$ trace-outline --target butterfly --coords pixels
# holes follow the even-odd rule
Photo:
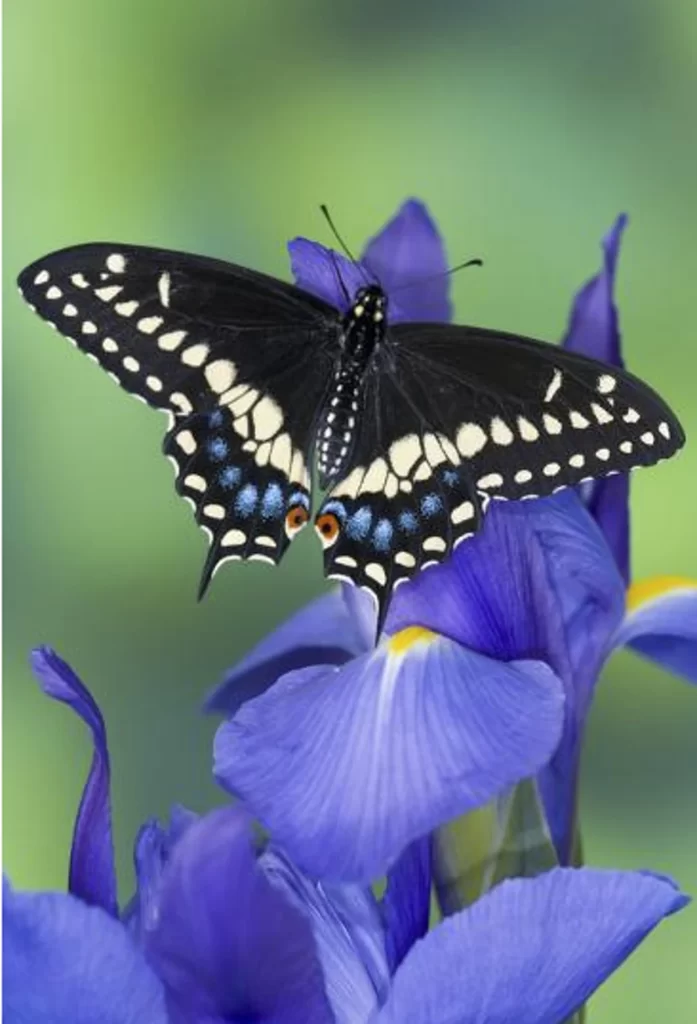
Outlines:
[[[532,499],[587,480],[655,463],[672,455],[685,441],[676,416],[651,388],[627,372],[533,339],[486,329],[440,323],[390,323],[389,299],[379,284],[368,281],[354,292],[347,313],[296,287],[253,270],[196,255],[113,243],[75,246],[43,257],[20,273],[19,289],[31,308],[106,370],[124,389],[170,417],[163,448],[176,470],[176,491],[189,501],[210,542],[199,591],[203,594],[215,572],[227,560],[256,560],[276,564],[311,517],[313,459],[325,497],[314,520],[324,551],[325,573],[368,590],[377,600],[381,624],[393,589],[426,567],[444,561],[456,545],[477,533],[490,499]]]

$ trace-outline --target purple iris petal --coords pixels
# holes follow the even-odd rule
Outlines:
[[[261,694],[281,676],[295,669],[317,664],[341,665],[366,648],[360,619],[354,615],[341,589],[313,601],[294,615],[262,641],[226,675],[223,681],[208,697],[205,704],[206,710],[220,712],[229,717],[246,701]]]
[[[177,1020],[197,1022],[241,1020],[272,1021],[276,1024],[330,1023],[332,1019],[308,922],[268,880],[257,864],[247,816],[240,808],[223,808],[191,825],[177,843],[163,875],[159,895],[159,911],[154,928],[145,935],[146,952],[166,987],[168,1009]]]
[[[411,198],[403,204],[397,213],[367,245],[361,258],[362,263],[379,282],[390,298],[389,319],[392,323],[400,321],[450,321],[452,314],[449,293],[448,265],[442,239],[424,204]]]
[[[580,738],[596,680],[624,611],[624,587],[602,536],[575,494],[569,490],[548,499],[522,503],[491,503],[483,531],[457,549],[453,557],[443,565],[426,570],[396,591],[385,624],[390,633],[413,623],[441,632],[474,650],[503,661],[531,658],[545,661],[563,681],[566,700],[564,736],[552,761],[539,778],[552,833],[562,864],[569,856]]]
[[[134,857],[137,887],[135,896],[122,915],[122,919],[137,940],[142,941],[143,933],[154,926],[159,912],[158,895],[162,874],[176,844],[184,833],[199,818],[196,814],[176,804],[171,810],[169,827],[165,829],[154,819],[147,821],[140,829],[135,843]]]
[[[292,271],[296,284],[301,288],[334,306],[344,313],[350,308],[357,290],[373,280],[358,264],[354,264],[344,256],[316,242],[303,238],[295,238],[288,243]]]
[[[625,214],[620,214],[602,241],[604,261],[603,268],[600,273],[587,282],[578,293],[575,299],[566,336],[563,343],[565,348],[619,367],[624,365],[621,355],[617,312],[613,296],[616,267],[622,235],[628,219]]]
[[[244,705],[235,717],[218,730],[215,743],[215,776],[228,790],[241,796],[302,870],[315,877],[369,882],[392,864],[406,844],[448,819],[482,803],[513,782],[536,771],[549,757],[558,743],[563,710],[560,684],[550,669],[536,661],[500,664],[448,640],[412,630],[338,669],[316,667],[291,673],[260,697]]]
[[[445,920],[412,950],[397,973],[388,1002],[377,1018],[378,1024],[402,1024],[406,1020],[427,1024],[511,1024],[562,1024],[624,960],[661,919],[685,906],[689,900],[668,880],[638,873],[564,869],[556,869],[535,879],[506,881],[465,911]]]
[[[614,302],[614,288],[616,267],[622,235],[628,218],[623,214],[618,217],[615,223],[603,240],[604,265],[602,270],[584,285],[574,301],[564,347],[615,366],[623,367],[617,308]],[[589,509],[604,533],[625,582],[630,579],[629,524],[629,476],[623,475],[589,482],[586,498]]]
[[[387,955],[391,973],[395,972],[415,942],[423,937],[428,930],[429,920],[432,872],[432,841],[430,836],[424,836],[410,844],[404,851],[388,874],[387,886],[381,906],[385,925]]]
[[[337,885],[314,882],[300,872],[290,860],[276,847],[264,852],[259,862],[271,882],[282,890],[290,900],[309,920],[323,971],[327,993],[337,1024],[352,1024],[356,1021],[368,1021],[374,1012],[387,998],[390,982],[390,973],[386,957],[382,923],[377,903],[369,886],[343,884]]]
[[[615,640],[617,646],[628,645],[638,652],[693,683],[697,683],[697,586],[686,581],[683,586],[677,585],[630,610],[618,631]]]
[[[13,1024],[142,1024],[167,1024],[162,986],[121,924],[100,907],[87,905],[73,896],[60,893],[18,893],[5,883],[3,897],[3,999],[4,1019]]]
[[[343,312],[347,311],[357,290],[369,282],[379,282],[389,297],[389,322],[410,321],[449,321],[452,313],[449,297],[449,281],[444,247],[436,226],[422,203],[412,199],[404,203],[397,213],[374,238],[369,241],[359,263],[355,264],[342,255],[315,242],[302,238],[293,239],[288,245],[293,275],[298,286],[328,302]]]
[[[68,705],[85,723],[91,731],[93,742],[93,757],[74,826],[69,873],[69,892],[84,902],[101,907],[115,917],[118,913],[111,820],[110,793],[110,772],[106,733],[101,713],[90,693],[67,664],[50,647],[42,646],[34,650],[31,655],[32,668],[44,692],[52,698]]]

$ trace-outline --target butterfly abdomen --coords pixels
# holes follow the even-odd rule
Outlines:
[[[318,424],[315,444],[321,487],[325,487],[342,475],[350,460],[360,414],[364,379],[376,350],[384,338],[386,297],[377,286],[359,290],[354,303],[342,322],[341,352]]]

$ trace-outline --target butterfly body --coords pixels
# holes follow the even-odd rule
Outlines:
[[[334,373],[319,421],[315,448],[321,488],[325,489],[342,476],[350,461],[357,421],[361,412],[365,378],[385,339],[387,298],[381,288],[375,287],[360,288],[341,324],[339,339],[339,352]]]
[[[176,491],[191,504],[210,545],[201,582],[202,593],[217,569],[228,560],[259,560],[277,564],[311,514],[313,456],[326,494],[314,523],[324,549],[326,575],[364,587],[377,599],[381,620],[394,587],[428,566],[445,560],[456,545],[478,531],[489,501],[539,497],[586,480],[655,463],[672,455],[685,441],[679,422],[659,396],[630,373],[532,339],[467,326],[390,321],[385,293],[379,285],[359,286],[343,311],[301,289],[249,269],[189,254],[110,243],[94,243],[49,254],[22,271],[19,288],[32,308],[107,371],[123,388],[170,417],[163,448],[176,470]]]

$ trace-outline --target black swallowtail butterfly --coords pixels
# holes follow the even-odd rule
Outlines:
[[[488,499],[533,499],[581,481],[655,463],[672,455],[685,441],[679,422],[657,394],[629,373],[537,341],[491,330],[437,323],[390,323],[387,297],[377,284],[359,288],[347,314],[296,287],[246,268],[197,256],[150,248],[101,243],[77,246],[44,257],[20,273],[19,287],[28,304],[134,395],[171,416],[163,448],[176,466],[176,491],[189,500],[211,543],[200,586],[203,594],[216,568],[231,558],[279,562],[291,540],[309,521],[311,510],[311,465],[316,458],[321,488],[329,490],[314,522],[325,551],[325,574],[362,586],[375,595],[382,616],[393,588],[427,566],[445,560],[455,545],[477,532]]]

